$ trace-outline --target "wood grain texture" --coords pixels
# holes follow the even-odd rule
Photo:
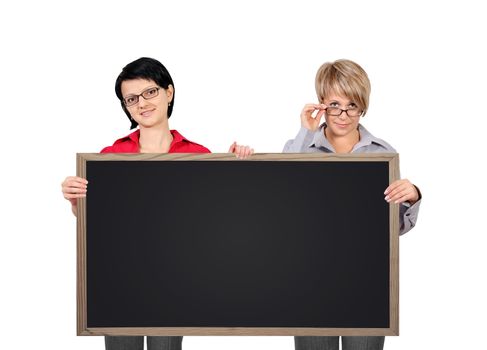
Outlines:
[[[275,328],[271,327],[253,328],[177,327],[154,327],[92,328],[87,328],[86,249],[86,200],[81,198],[78,202],[77,221],[77,335],[205,335],[247,335],[251,336],[266,335],[307,335],[311,336],[342,335],[362,336],[385,335],[399,335],[399,204],[390,204],[390,328]],[[308,161],[372,162],[383,161],[389,163],[389,177],[390,183],[399,178],[399,155],[390,153],[348,154],[341,155],[329,154],[258,153],[251,156],[250,161]],[[238,159],[232,154],[118,154],[104,154],[78,153],[77,158],[77,176],[86,178],[86,161],[93,161],[202,161],[248,161]]]
[[[80,335],[124,335],[135,336],[139,335],[154,336],[355,336],[359,335],[366,336],[378,336],[383,335],[392,336],[396,335],[393,330],[381,328],[363,328],[359,329],[349,328],[275,328],[271,327],[261,328],[237,328],[195,327],[181,327],[177,328],[167,327],[163,328],[155,327],[144,327],[136,328],[129,327],[125,328],[93,328],[85,329]]]
[[[394,335],[399,336],[399,204],[392,203],[390,206],[390,328]],[[399,179],[399,155],[396,155],[389,160],[389,171],[390,175],[389,180],[389,184]]]
[[[77,334],[80,335],[87,329],[87,316],[86,277],[86,202],[85,198],[78,199],[77,214]],[[86,158],[79,154],[77,156],[77,176],[84,178],[86,178]]]
[[[206,161],[204,160],[219,161],[304,161],[383,161],[390,162],[395,156],[395,154],[389,153],[346,154],[331,154],[315,153],[311,154],[293,153],[259,153],[253,154],[248,160],[241,160],[235,157],[235,155],[227,153],[212,153],[200,154],[178,153],[164,154],[140,153],[136,154],[120,153],[101,154],[95,153],[79,153],[77,157],[81,157],[85,161],[142,161],[181,160],[189,160],[193,161],[197,160]]]

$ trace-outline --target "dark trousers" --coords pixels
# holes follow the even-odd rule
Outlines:
[[[105,336],[105,346],[106,350],[144,350],[144,336]],[[147,336],[147,350],[181,350],[182,346],[182,336]]]
[[[339,336],[301,336],[299,337],[295,337],[295,350],[339,350]],[[342,350],[383,350],[385,337],[381,336],[342,336]]]

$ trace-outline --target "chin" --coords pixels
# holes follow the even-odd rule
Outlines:
[[[340,128],[333,128],[332,130],[335,135],[340,136],[344,136],[348,134],[354,130],[351,128],[342,129]]]
[[[138,124],[146,128],[152,127],[158,124],[159,124],[157,120],[145,119],[143,119],[136,122],[140,123]]]

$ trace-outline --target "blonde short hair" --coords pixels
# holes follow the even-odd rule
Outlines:
[[[324,63],[317,71],[315,82],[315,88],[319,102],[323,103],[326,98],[332,93],[345,96],[357,104],[358,107],[363,110],[364,116],[368,108],[371,88],[369,78],[363,68],[356,63],[352,61],[344,59],[340,59],[333,62]]]

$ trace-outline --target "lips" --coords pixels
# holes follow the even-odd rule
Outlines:
[[[149,110],[147,111],[142,112],[139,114],[143,117],[150,117],[152,113],[155,110]]]

